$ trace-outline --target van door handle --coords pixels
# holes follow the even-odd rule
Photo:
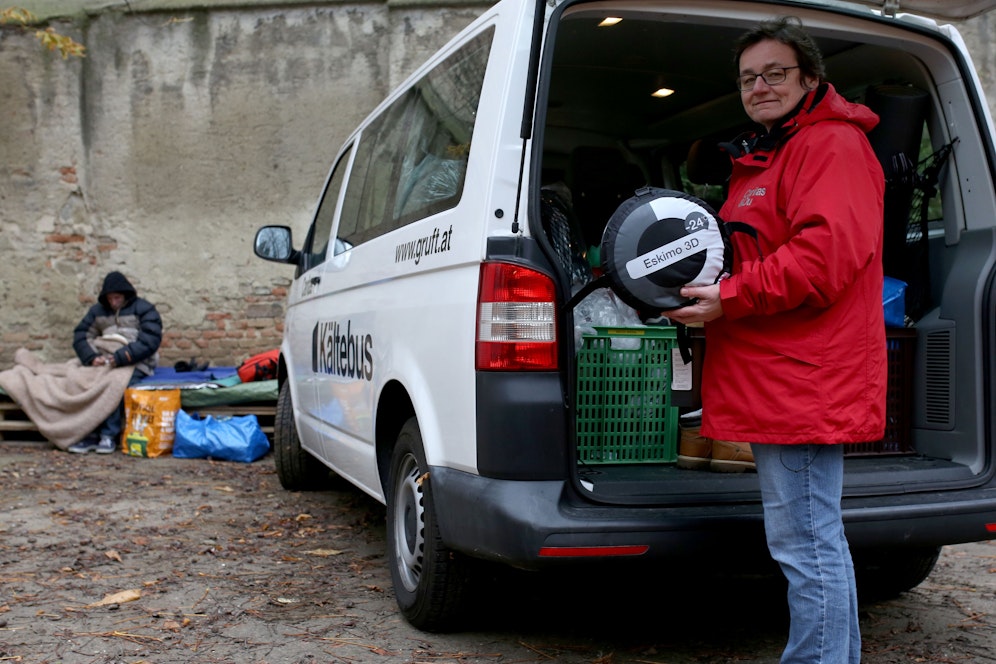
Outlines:
[[[311,285],[315,286],[319,284],[321,280],[321,276],[313,276],[309,281],[310,285]]]

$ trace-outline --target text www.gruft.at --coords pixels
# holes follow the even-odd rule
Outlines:
[[[434,228],[432,232],[426,236],[403,243],[396,246],[396,263],[412,261],[417,265],[424,256],[440,253],[451,249],[452,224],[447,231],[442,231],[438,228]]]

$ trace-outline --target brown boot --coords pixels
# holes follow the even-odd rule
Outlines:
[[[710,469],[715,472],[740,473],[746,471],[756,471],[753,454],[749,443],[716,440],[712,442]]]
[[[692,427],[681,427],[679,450],[676,465],[681,468],[693,470],[708,470],[711,462],[713,441],[701,435],[699,426]]]

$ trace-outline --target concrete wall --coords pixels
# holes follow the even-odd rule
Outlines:
[[[195,356],[216,365],[231,364],[279,344],[284,299],[293,269],[255,259],[250,246],[255,228],[268,222],[291,225],[299,243],[335,150],[358,121],[426,57],[491,3],[486,0],[432,5],[392,1],[301,3],[217,0],[210,9],[189,9],[179,0],[136,1],[54,22],[54,26],[87,45],[87,58],[66,60],[42,51],[30,35],[8,26],[0,31],[0,369],[9,367],[15,350],[24,345],[51,362],[69,360],[72,328],[95,298],[102,276],[111,270],[122,270],[162,312],[167,332],[161,355],[164,365]],[[983,17],[960,26],[972,47],[981,77],[988,89],[996,89],[996,59],[991,42],[991,19]]]

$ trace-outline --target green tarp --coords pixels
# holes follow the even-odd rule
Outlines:
[[[186,408],[199,408],[240,404],[251,402],[276,401],[278,388],[276,379],[264,381],[256,381],[245,383],[239,383],[229,387],[221,387],[217,388],[207,387],[196,389],[181,389],[181,407]]]

